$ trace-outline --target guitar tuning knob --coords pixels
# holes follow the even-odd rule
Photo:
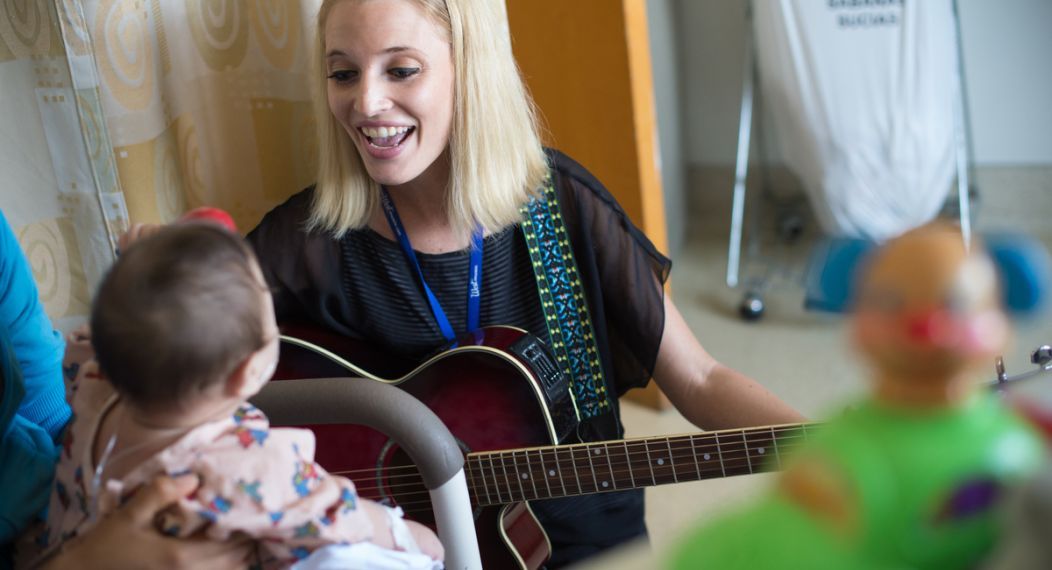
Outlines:
[[[1046,345],[1042,345],[1031,353],[1031,362],[1039,366],[1044,366],[1052,361],[1052,346]]]

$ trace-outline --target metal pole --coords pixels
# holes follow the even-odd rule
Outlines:
[[[971,234],[970,187],[970,169],[971,150],[969,133],[970,127],[967,113],[966,90],[960,26],[960,14],[957,0],[953,0],[953,7],[955,30],[955,41],[957,56],[957,71],[955,80],[953,105],[956,152],[957,187],[958,192],[959,214],[962,235],[966,249],[970,246]]]
[[[743,73],[743,85],[737,151],[732,207],[732,213],[726,282],[729,287],[737,287],[739,275],[747,174],[751,135],[754,77],[752,16],[750,3],[746,5],[745,43]]]

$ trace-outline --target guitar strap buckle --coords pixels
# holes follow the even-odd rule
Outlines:
[[[557,443],[565,441],[571,434],[576,433],[579,421],[572,402],[569,379],[559,366],[553,354],[543,341],[530,334],[524,334],[521,338],[508,347],[508,351],[519,358],[531,371],[541,387],[545,400],[545,404],[550,413],[557,437]]]

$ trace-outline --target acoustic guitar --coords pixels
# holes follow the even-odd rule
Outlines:
[[[305,326],[283,325],[282,352],[275,380],[347,376],[362,377],[400,386],[430,407],[458,440],[466,455],[465,473],[473,506],[483,565],[487,568],[539,568],[552,552],[547,537],[529,509],[528,501],[606,492],[754,473],[780,468],[782,455],[798,446],[813,425],[783,425],[644,438],[557,445],[572,435],[574,424],[573,406],[558,369],[540,342],[523,330],[507,327],[487,327],[459,345],[419,362],[399,361],[357,341]],[[310,427],[317,436],[317,461],[330,472],[352,478],[363,497],[402,507],[410,518],[426,523],[434,523],[428,492],[408,456],[382,434],[365,427],[349,425],[315,425]]]

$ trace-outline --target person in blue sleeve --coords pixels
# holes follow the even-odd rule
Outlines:
[[[60,333],[54,330],[42,306],[29,266],[5,217],[0,212],[0,365],[2,369],[0,393],[0,507],[0,544],[7,544],[46,507],[61,435],[71,413],[65,399],[61,367],[65,343]]]

